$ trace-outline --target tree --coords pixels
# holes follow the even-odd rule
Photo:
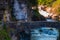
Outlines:
[[[60,14],[60,0],[56,0],[52,5],[52,8],[54,8],[53,13],[55,13],[59,18]],[[56,19],[59,20],[60,18]]]
[[[0,30],[0,40],[11,40],[7,32],[3,29],[4,30]]]
[[[32,6],[36,6],[38,4],[37,0],[30,0],[28,1]]]
[[[53,0],[38,0],[38,4],[41,5],[52,6],[52,3],[55,1]]]
[[[56,1],[52,4],[53,9],[54,7],[55,9],[55,11],[54,9],[55,13],[60,14],[60,0],[58,0]]]

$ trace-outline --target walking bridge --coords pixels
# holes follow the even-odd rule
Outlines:
[[[10,22],[6,24],[8,25],[12,28],[14,28],[21,27],[19,28],[23,27],[23,29],[27,29],[25,28],[29,29],[27,28],[31,29],[43,27],[50,27],[59,29],[60,27],[60,22],[51,22],[41,21],[43,22],[39,21],[34,21],[30,22],[17,22],[19,23],[15,22]]]

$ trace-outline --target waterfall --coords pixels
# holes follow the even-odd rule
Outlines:
[[[13,5],[14,11],[14,15],[17,20],[27,20],[27,8],[26,4],[23,3],[19,4],[17,0],[14,0],[14,7]]]

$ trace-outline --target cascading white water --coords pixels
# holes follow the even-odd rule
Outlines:
[[[14,7],[13,5],[14,11],[14,16],[15,16],[17,20],[27,20],[27,9],[26,4],[23,3],[19,4],[17,0],[14,0]]]

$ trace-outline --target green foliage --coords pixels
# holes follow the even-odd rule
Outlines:
[[[0,24],[2,24],[2,21],[0,21]]]
[[[29,2],[32,6],[36,6],[38,4],[37,0],[29,0]]]
[[[0,40],[11,40],[8,34],[5,30],[0,30]]]
[[[52,8],[55,8],[54,13],[58,15],[59,17],[60,15],[60,0],[56,0],[52,5]],[[60,21],[60,18],[58,18],[58,21]]]
[[[41,5],[45,4],[46,0],[38,0],[38,4],[43,4]]]
[[[34,15],[38,17],[40,16],[40,15],[37,9],[34,10]]]
[[[60,0],[56,0],[52,5],[54,7],[56,7],[60,5]]]
[[[56,14],[60,15],[60,6],[57,10],[58,13]]]
[[[8,33],[6,28],[6,24],[4,24],[3,29],[0,30],[0,40],[11,40]]]
[[[4,24],[3,29],[6,30],[6,24]]]
[[[46,21],[45,17],[41,15],[38,11],[38,9],[34,9],[33,12],[32,21]]]
[[[51,6],[54,1],[55,0],[38,0],[38,4],[41,5]]]
[[[34,6],[37,5],[43,5],[52,6],[52,3],[56,0],[29,0],[29,3]]]

